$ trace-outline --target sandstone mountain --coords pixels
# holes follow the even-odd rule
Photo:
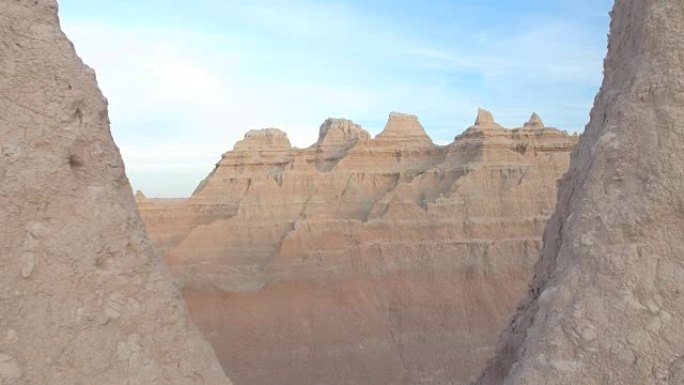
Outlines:
[[[557,209],[546,229],[544,247],[529,294],[501,339],[496,356],[478,384],[542,385],[599,384],[638,384],[673,385],[684,384],[684,233],[684,47],[684,3],[680,0],[618,0],[615,4],[603,85],[596,99],[589,125],[572,157],[571,168],[561,183]]]
[[[225,369],[237,383],[246,385],[303,384],[461,384],[475,379],[493,353],[497,335],[525,292],[540,249],[542,230],[555,204],[556,182],[568,165],[570,152],[578,138],[545,126],[536,114],[523,127],[511,130],[499,126],[488,111],[480,110],[476,123],[447,146],[435,146],[415,116],[392,113],[384,130],[374,138],[351,120],[328,119],[321,127],[318,142],[306,149],[292,148],[285,133],[276,129],[251,131],[227,153],[189,199],[158,200],[139,195],[138,204],[153,241],[163,253],[189,305],[192,316],[214,346]]]
[[[182,300],[146,237],[118,151],[110,135],[106,101],[97,88],[94,72],[78,59],[71,44],[60,30],[56,2],[52,0],[0,0],[0,181],[0,385],[70,384],[128,385],[173,384],[229,384],[210,346],[191,323]]]

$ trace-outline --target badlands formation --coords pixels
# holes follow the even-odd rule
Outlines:
[[[61,31],[54,0],[0,0],[0,238],[0,385],[61,385],[84,384],[111,385],[191,385],[230,385],[211,348],[190,321],[181,298],[147,238],[134,201],[121,158],[110,134],[106,102],[97,87],[94,72],[79,60],[71,44]]]
[[[604,81],[591,115],[591,120],[572,158],[570,171],[561,182],[558,207],[545,232],[544,248],[529,295],[500,341],[495,358],[479,381],[479,385],[534,385],[625,384],[684,385],[684,150],[684,3],[680,0],[618,0],[614,8]]]
[[[374,138],[352,121],[331,118],[322,124],[318,141],[308,149],[293,149],[285,133],[277,129],[249,131],[221,160],[188,200],[152,200],[139,193],[137,201],[151,238],[162,253],[184,295],[194,319],[214,347],[227,373],[240,385],[337,384],[464,384],[475,380],[493,353],[497,336],[524,295],[541,248],[542,230],[556,203],[556,182],[569,165],[569,155],[578,138],[545,125],[536,114],[521,128],[506,129],[497,124],[490,113],[480,109],[476,123],[447,146],[435,146],[415,116],[392,113],[384,130]]]
[[[251,131],[227,153],[189,199],[154,200],[137,193],[137,202],[154,241],[168,263],[194,317],[219,354],[222,365],[240,384],[457,384],[506,385],[635,384],[676,385],[684,383],[684,257],[684,3],[680,0],[617,0],[614,10],[604,82],[587,125],[556,197],[555,180],[566,170],[576,138],[544,125],[536,114],[521,128],[510,130],[499,126],[488,111],[480,110],[476,123],[447,146],[435,146],[414,116],[393,113],[384,131],[374,138],[351,121],[330,119],[321,126],[319,141],[308,149],[293,149],[282,130]],[[185,306],[145,234],[120,156],[109,131],[106,102],[97,87],[94,73],[81,62],[60,29],[55,0],[0,0],[0,349],[0,385],[141,384],[229,384],[211,348],[190,321]],[[528,296],[509,319],[523,293]],[[500,329],[505,329],[495,350],[494,344]],[[543,249],[540,235],[545,225]]]

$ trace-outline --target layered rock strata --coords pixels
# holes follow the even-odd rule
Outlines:
[[[196,320],[214,346],[224,366],[239,384],[460,384],[474,379],[492,353],[496,337],[522,295],[541,246],[541,231],[555,203],[556,181],[567,167],[570,152],[577,138],[544,126],[536,115],[526,126],[511,130],[499,126],[488,111],[480,110],[476,124],[447,146],[435,146],[415,116],[392,113],[383,132],[373,138],[361,127],[347,120],[328,120],[322,125],[318,142],[306,149],[293,149],[282,132],[272,129],[251,132],[225,155],[191,197],[183,201],[139,199],[141,211],[153,239],[164,254]]]
[[[229,384],[210,346],[191,323],[184,303],[145,235],[119,153],[110,135],[106,101],[97,88],[94,72],[78,59],[71,44],[60,30],[56,2],[52,0],[0,0],[0,181],[0,345],[0,385],[51,384],[145,384]]]
[[[618,0],[614,7],[604,81],[591,114],[591,120],[572,158],[571,168],[560,185],[558,206],[545,232],[545,243],[528,296],[500,341],[496,356],[478,383],[519,385],[622,384],[676,385],[684,382],[684,247],[684,97],[684,1]]]

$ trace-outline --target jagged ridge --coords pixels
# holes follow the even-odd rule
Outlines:
[[[495,124],[491,115],[487,127],[472,127],[448,146],[434,146],[415,116],[392,113],[383,133],[373,138],[350,120],[328,120],[323,124],[319,141],[305,150],[267,144],[244,151],[240,146],[227,153],[194,195],[181,204],[140,204],[149,230],[165,254],[198,322],[211,337],[224,364],[237,381],[255,384],[324,383],[353,382],[357,384],[446,384],[473,379],[492,346],[497,331],[523,289],[540,243],[541,229],[554,203],[555,181],[567,166],[568,155],[577,138],[554,129],[542,127],[507,130]],[[313,350],[321,352],[312,357],[296,353]],[[482,306],[472,307],[464,303],[466,297]]]

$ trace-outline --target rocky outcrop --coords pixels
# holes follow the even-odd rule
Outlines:
[[[184,201],[141,201],[141,212],[153,239],[162,250],[198,324],[215,347],[222,363],[239,384],[441,384],[464,383],[475,378],[493,351],[496,337],[524,292],[541,245],[541,231],[555,204],[555,182],[567,167],[570,151],[578,138],[545,126],[537,118],[532,126],[511,130],[500,127],[489,113],[481,109],[477,124],[447,146],[435,146],[415,116],[392,113],[383,132],[374,138],[350,120],[328,120],[322,125],[318,142],[307,149],[292,149],[279,132],[277,141],[263,141],[246,152],[242,143],[226,154],[194,194]]]
[[[536,129],[540,129],[544,128],[544,124],[541,118],[535,113],[533,113],[530,118],[528,122],[524,124],[524,128],[533,130]]]
[[[488,111],[480,108],[474,125],[472,128],[483,130],[499,130],[503,128],[497,123],[495,121],[492,114]]]
[[[319,138],[317,142],[314,146],[316,150],[316,168],[323,173],[332,170],[340,159],[346,156],[347,152],[360,140],[370,140],[370,134],[358,125],[349,120],[343,119],[328,119],[320,126]]]
[[[0,371],[0,384],[12,385],[35,384],[229,384],[211,349],[190,321],[184,304],[149,242],[138,214],[120,155],[110,135],[106,101],[97,88],[94,72],[78,59],[71,44],[60,30],[56,2],[52,0],[0,0],[0,180]]]
[[[392,112],[389,117],[389,119],[383,131],[377,135],[376,140],[393,141],[398,141],[410,143],[414,146],[420,146],[432,144],[432,141],[427,134],[415,115],[405,114],[396,112]]]
[[[544,246],[528,296],[501,338],[496,355],[478,384],[543,385],[597,384],[645,384],[672,385],[684,383],[684,304],[682,300],[684,268],[684,152],[684,82],[684,3],[680,1],[639,0],[619,0],[615,3],[602,89],[596,98],[589,125],[572,157],[571,169],[560,185],[558,206],[545,231]]]

